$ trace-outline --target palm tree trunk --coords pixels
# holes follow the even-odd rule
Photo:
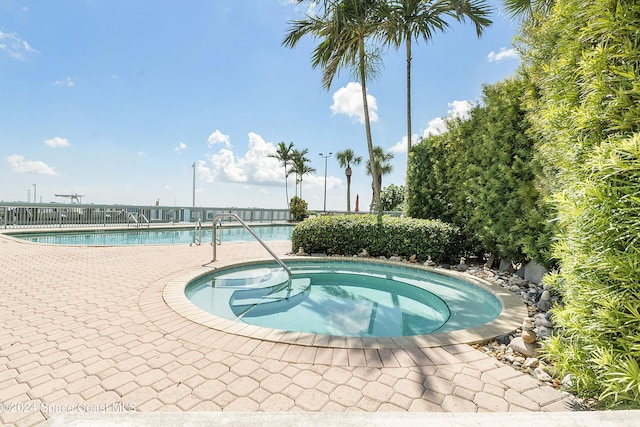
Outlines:
[[[405,181],[404,205],[403,210],[404,215],[407,216],[408,202],[410,189],[409,174],[409,158],[412,145],[411,116],[411,59],[412,61],[411,52],[411,33],[408,31],[405,42],[406,50],[406,55],[407,97],[407,153],[407,157]]]
[[[371,131],[367,97],[365,63],[365,53],[364,40],[361,35],[359,43],[360,43],[359,52],[359,61],[362,93],[365,121],[365,126],[369,157],[370,167],[373,179],[373,197],[372,204],[377,212],[381,214],[381,208],[380,189],[378,181],[376,178],[379,172],[378,172],[375,160]]]
[[[345,172],[345,173],[347,180],[347,212],[351,212],[350,203],[350,196],[351,176],[351,170],[350,166],[348,166]]]
[[[287,207],[288,211],[290,208],[290,202],[288,194],[288,175],[286,172],[286,166],[285,168],[285,191]]]

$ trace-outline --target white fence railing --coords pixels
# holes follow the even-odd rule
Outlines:
[[[129,205],[112,205],[40,203],[12,203],[0,202],[0,228],[7,229],[17,228],[90,227],[128,226],[132,216],[136,218],[142,215],[152,224],[194,223],[199,219],[203,222],[211,222],[216,215],[224,213],[233,213],[239,216],[244,222],[285,222],[289,220],[290,215],[287,209],[235,208],[200,207],[137,206]]]

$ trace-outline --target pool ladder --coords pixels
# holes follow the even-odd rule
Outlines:
[[[200,218],[198,218],[195,225],[194,230],[193,240],[191,244],[189,245],[191,246],[194,244],[200,246],[202,242],[202,222]]]
[[[143,213],[138,213],[140,214],[136,217],[133,213],[129,213],[128,218],[129,219],[134,220],[132,221],[136,224],[136,228],[139,229],[140,227],[140,223],[141,223],[143,219],[149,229],[150,225],[150,222]],[[128,220],[127,223],[127,227],[129,223],[129,221]]]
[[[287,282],[287,289],[290,294],[292,287],[292,275],[291,271],[277,255],[267,246],[263,240],[259,238],[253,230],[237,215],[233,213],[220,213],[213,217],[212,234],[213,257],[212,262],[216,262],[217,256],[216,250],[217,244],[216,235],[217,235],[218,223],[220,226],[220,244],[222,241],[222,225],[221,218],[226,217],[236,219],[270,254],[283,269],[287,274],[288,277]]]

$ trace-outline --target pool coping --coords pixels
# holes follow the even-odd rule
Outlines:
[[[514,331],[521,326],[524,318],[529,314],[525,304],[509,290],[473,275],[455,271],[405,262],[382,260],[371,258],[357,258],[339,257],[341,262],[362,261],[392,265],[435,273],[466,281],[486,290],[495,296],[502,306],[502,311],[497,318],[485,324],[462,330],[423,335],[396,337],[349,337],[287,331],[241,323],[216,316],[196,306],[188,300],[185,294],[185,287],[193,281],[212,272],[211,266],[205,266],[170,280],[163,286],[162,295],[165,304],[180,316],[197,324],[225,333],[248,338],[271,342],[312,347],[319,347],[339,349],[397,349],[438,347],[457,344],[474,344],[488,341],[500,335]],[[217,265],[216,270],[273,260],[266,258],[245,263],[231,262]],[[336,260],[336,257],[313,257],[314,260]],[[301,259],[294,255],[287,255],[283,259]]]

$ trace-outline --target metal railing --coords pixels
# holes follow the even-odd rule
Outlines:
[[[215,262],[217,258],[216,243],[216,237],[217,231],[216,222],[220,223],[220,234],[222,237],[222,223],[219,220],[224,217],[236,219],[269,253],[283,269],[284,269],[288,276],[287,285],[288,292],[290,293],[292,288],[292,275],[291,271],[277,255],[266,244],[263,240],[259,238],[255,232],[237,215],[233,213],[222,213],[217,215],[213,219],[212,234],[213,257],[212,262]],[[221,236],[220,238],[220,243],[222,240]]]
[[[198,246],[200,246],[202,242],[202,222],[200,218],[198,218],[195,225],[194,229],[193,242],[189,245],[195,244]]]
[[[142,214],[149,225],[193,224],[199,217],[204,222],[212,221],[215,216],[221,213],[234,213],[247,222],[263,223],[288,222],[290,214],[287,209],[234,208],[206,207],[145,206],[139,205],[105,205],[83,204],[0,202],[0,228],[5,229],[101,227],[128,227],[131,221],[130,213],[139,222]]]

